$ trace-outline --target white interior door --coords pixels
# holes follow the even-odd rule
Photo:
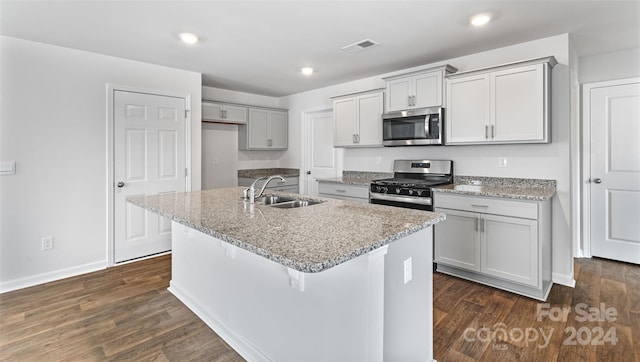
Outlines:
[[[113,96],[114,134],[114,259],[116,263],[159,253],[171,250],[171,229],[169,220],[126,202],[127,197],[149,194],[185,192],[186,182],[186,134],[185,99],[180,98],[115,90]]]
[[[598,87],[590,87],[588,96],[590,104],[589,110],[590,124],[590,225],[591,255],[640,264],[640,78],[625,82],[621,81]]]
[[[307,131],[305,144],[307,159],[306,165],[307,169],[303,170],[306,194],[312,196],[318,196],[318,185],[317,178],[327,178],[336,177],[336,150],[333,146],[333,136],[334,128],[332,111],[325,110],[306,114],[306,127]]]

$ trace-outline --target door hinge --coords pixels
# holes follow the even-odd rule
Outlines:
[[[186,110],[186,108],[184,113],[185,119],[188,119],[188,114],[189,110]]]
[[[188,168],[185,168],[184,171],[184,176],[187,177],[188,175]]]

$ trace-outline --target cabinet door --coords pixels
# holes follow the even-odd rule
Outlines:
[[[356,134],[357,116],[357,102],[356,98],[338,99],[334,101],[334,146],[338,147],[343,146],[354,146],[354,135]]]
[[[267,142],[270,149],[287,149],[288,143],[288,115],[284,112],[272,111],[269,112],[268,129],[269,130]]]
[[[492,136],[494,141],[545,141],[545,119],[544,64],[529,66],[505,70],[492,73],[491,82],[492,92]]]
[[[264,149],[268,148],[267,141],[268,125],[269,111],[260,109],[250,109],[250,113],[248,125],[248,142],[247,149]]]
[[[409,97],[413,92],[413,86],[411,77],[407,77],[388,81],[386,84],[386,98],[385,111],[388,112],[409,109]]]
[[[224,120],[236,122],[247,122],[247,108],[245,107],[229,105],[225,105],[224,108],[225,113],[224,114]]]
[[[383,105],[383,93],[376,93],[360,96],[357,99],[358,110],[357,113],[358,128],[359,130],[357,134],[359,135],[357,145],[360,146],[371,146],[382,145],[382,122],[381,117]]]
[[[446,213],[446,220],[434,226],[435,239],[434,258],[436,262],[460,268],[480,272],[480,246],[479,233],[478,229],[480,220],[480,214],[469,212],[446,209],[436,208],[436,212]]]
[[[420,75],[414,77],[414,86],[415,104],[411,107],[414,108],[440,106],[442,105],[442,76],[441,72],[437,72],[433,73],[428,73]]]
[[[223,105],[214,103],[207,103],[203,102],[202,105],[202,119],[205,120],[220,120],[222,116]]]
[[[538,270],[539,270],[537,221],[535,220],[517,218],[483,214],[481,223],[481,247],[482,253],[481,257],[482,273],[507,280],[531,286],[539,286]]]
[[[471,76],[452,79],[447,81],[447,104],[445,117],[446,139],[446,144],[483,143],[489,141],[490,105],[490,79],[489,74],[480,74]]]

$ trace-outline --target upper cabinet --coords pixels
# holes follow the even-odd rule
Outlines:
[[[248,120],[246,125],[239,125],[238,132],[239,148],[245,150],[286,150],[288,147],[288,111],[282,110],[250,107]]]
[[[382,89],[376,89],[370,91],[335,97],[333,97],[334,127],[334,147],[371,147],[382,146],[382,125],[381,116],[383,112],[383,106],[384,94]]]
[[[248,108],[244,106],[239,105],[219,103],[216,102],[202,101],[202,120],[206,122],[208,121],[224,123],[234,123],[243,124],[247,122],[247,118]]]
[[[501,66],[450,75],[446,79],[446,144],[529,143],[550,143],[549,101],[551,68],[558,63],[553,56]]]
[[[458,70],[450,65],[446,65],[440,67],[384,78],[386,85],[386,95],[385,112],[404,110],[416,108],[439,106],[443,106],[443,80],[445,76]]]

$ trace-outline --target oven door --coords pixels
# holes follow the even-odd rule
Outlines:
[[[428,108],[404,111],[385,113],[382,118],[383,128],[383,146],[389,146],[428,145],[438,145],[443,144],[442,129],[442,118],[443,110],[439,107]]]
[[[414,209],[428,211],[433,211],[432,197],[417,197],[405,196],[391,195],[379,193],[371,192],[370,190],[370,203],[375,204],[391,206]]]

